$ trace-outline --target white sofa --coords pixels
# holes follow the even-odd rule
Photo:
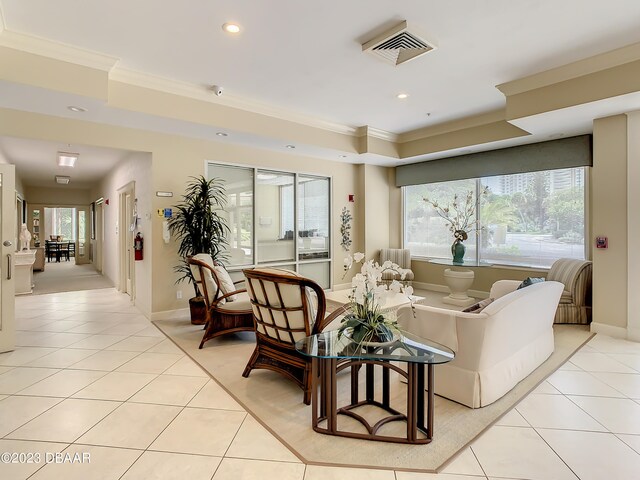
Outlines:
[[[496,299],[480,313],[466,313],[422,305],[415,305],[415,317],[410,307],[402,307],[398,312],[398,321],[402,329],[447,346],[456,352],[456,357],[451,363],[437,366],[435,372],[435,393],[472,408],[484,407],[499,399],[548,358],[554,350],[553,321],[563,289],[562,283],[551,281],[538,283],[516,291],[520,281],[500,280],[491,287],[490,298]]]

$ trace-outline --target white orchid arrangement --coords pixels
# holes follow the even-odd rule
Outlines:
[[[362,263],[361,271],[354,276],[351,282],[350,311],[343,319],[339,331],[339,336],[348,331],[352,339],[357,343],[373,341],[392,341],[395,333],[399,331],[395,317],[395,312],[385,311],[384,306],[389,295],[403,293],[407,296],[412,304],[411,297],[414,289],[410,286],[403,286],[399,281],[394,279],[390,284],[382,283],[382,274],[389,271],[398,274],[403,281],[408,271],[390,261],[386,261],[381,265],[372,260],[364,261],[365,255],[357,251],[353,256],[347,256],[344,261],[345,276],[355,263]]]

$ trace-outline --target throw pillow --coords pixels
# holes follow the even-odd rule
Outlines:
[[[463,310],[462,311],[462,312],[469,313],[478,313],[483,312],[481,311],[495,300],[492,298],[488,298],[477,302],[477,303],[470,306]]]
[[[219,265],[215,265],[214,268],[217,277],[220,283],[220,287],[223,294],[227,294],[236,290],[236,288],[229,274],[223,266]],[[237,293],[228,297],[226,297],[226,301],[231,302],[237,300]]]
[[[517,288],[517,290],[521,289],[534,284],[537,283],[544,282],[546,278],[538,277],[527,277]]]

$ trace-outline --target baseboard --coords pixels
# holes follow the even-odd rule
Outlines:
[[[622,327],[613,326],[596,322],[592,322],[590,327],[590,331],[595,333],[599,333],[610,336],[615,338],[624,339],[628,339],[628,332],[626,328]]]
[[[628,328],[627,331],[627,339],[632,341],[639,342],[640,342],[640,329],[636,328]]]
[[[162,320],[168,320],[178,318],[190,318],[190,310],[188,307],[186,308],[156,312],[151,312],[151,321]]]

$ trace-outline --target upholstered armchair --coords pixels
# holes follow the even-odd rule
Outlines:
[[[400,279],[400,276],[393,272],[384,272],[382,275],[382,281],[385,283],[390,283],[395,279],[406,285],[411,285],[414,278],[414,274],[411,270],[411,255],[409,249],[392,249],[388,248],[380,250],[379,262],[381,265],[388,260],[398,265],[404,269],[409,270],[403,280]]]
[[[325,317],[326,308],[324,291],[317,283],[294,272],[278,268],[258,268],[243,270],[247,281],[247,289],[253,309],[256,335],[256,347],[243,373],[243,377],[247,378],[253,369],[267,369],[280,373],[297,383],[304,391],[303,402],[309,405],[311,398],[311,364],[309,359],[295,350],[295,343],[308,336],[319,333],[336,318],[344,313],[344,306]]]
[[[583,324],[591,323],[592,272],[592,264],[590,261],[571,259],[560,259],[554,262],[547,276],[547,280],[557,281],[564,284],[564,288],[555,318],[554,323]]]
[[[198,347],[202,349],[206,341],[218,336],[239,331],[252,331],[254,327],[252,310],[250,301],[245,289],[238,289],[222,265],[217,265],[212,259],[210,254],[200,254],[186,258],[199,290],[204,298],[206,308],[205,323],[205,333]]]

